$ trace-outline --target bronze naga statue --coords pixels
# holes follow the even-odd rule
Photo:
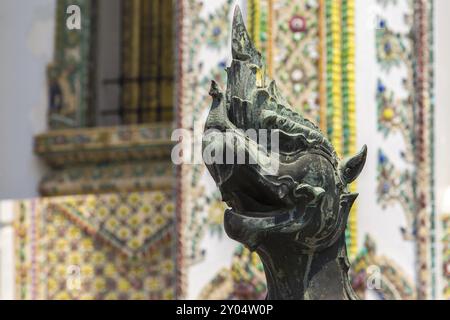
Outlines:
[[[204,160],[222,195],[229,208],[225,211],[224,223],[227,234],[259,255],[264,267],[268,289],[267,299],[357,299],[348,279],[349,262],[347,256],[345,240],[345,230],[350,209],[358,194],[348,192],[348,185],[358,177],[365,163],[367,151],[365,145],[358,154],[344,161],[339,160],[332,145],[314,124],[293,111],[278,90],[274,81],[265,80],[261,55],[255,48],[246,30],[239,8],[235,9],[232,28],[232,64],[227,69],[228,80],[226,92],[222,92],[213,81],[210,91],[213,101],[205,126],[203,141]],[[279,138],[275,149],[273,138],[265,148],[261,147],[261,137],[253,138],[244,133],[250,129],[259,130],[266,129]],[[238,155],[245,155],[245,162],[232,161],[224,155],[217,157],[220,152],[232,150]],[[232,137],[223,139],[219,136],[225,132]],[[211,151],[215,160],[204,155]]]

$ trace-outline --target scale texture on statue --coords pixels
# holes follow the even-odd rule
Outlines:
[[[228,80],[226,92],[222,92],[216,83],[212,82],[210,91],[213,101],[205,126],[203,141],[203,156],[209,171],[221,192],[223,200],[230,207],[225,211],[224,223],[227,234],[257,253],[263,262],[268,288],[267,299],[357,299],[348,279],[349,264],[346,251],[345,232],[350,209],[358,194],[348,192],[348,185],[358,177],[365,163],[367,151],[365,145],[356,156],[340,162],[333,147],[317,126],[293,111],[277,88],[276,82],[266,79],[261,54],[256,50],[246,30],[240,10],[236,7],[232,27],[232,64],[227,69]],[[262,137],[253,138],[245,133],[252,129],[259,133],[266,129],[272,138],[266,146],[261,145]],[[234,151],[234,157],[226,157],[229,151]],[[245,155],[245,162],[235,161]]]

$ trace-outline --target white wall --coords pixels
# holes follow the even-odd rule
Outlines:
[[[186,299],[197,299],[202,290],[217,274],[223,268],[230,268],[232,263],[233,254],[238,243],[230,239],[223,230],[222,238],[215,235],[211,235],[207,229],[205,237],[202,238],[200,246],[206,253],[204,260],[189,267],[187,274],[187,287]],[[204,47],[198,53],[199,57],[199,61],[208,61],[208,67],[204,68],[209,72],[211,67],[216,66],[218,62],[224,57],[231,59],[229,49],[229,44],[220,50],[211,50]],[[200,16],[205,18],[212,12],[225,3],[224,0],[218,1],[205,1]],[[204,172],[202,179],[206,190],[213,190],[216,186],[208,172]],[[246,0],[236,0],[235,3],[243,8]],[[207,113],[208,109],[204,109],[204,113],[201,117],[202,121],[206,121]],[[234,11],[234,6],[230,13],[229,20],[231,25],[232,15]],[[231,45],[231,36],[229,40]]]
[[[0,204],[0,300],[10,300],[14,299],[15,287],[14,289],[15,279],[14,247],[13,213],[13,201],[1,201]]]
[[[402,17],[403,6],[390,6],[388,10],[382,11],[376,0],[356,0],[356,84],[357,114],[357,133],[358,145],[368,144],[368,155],[365,167],[357,181],[359,196],[357,200],[358,210],[358,247],[364,246],[365,235],[370,235],[375,241],[377,245],[377,253],[390,258],[403,269],[406,276],[413,278],[415,274],[414,265],[415,261],[414,242],[404,240],[399,228],[407,226],[407,221],[403,210],[400,205],[388,206],[385,211],[378,203],[376,197],[378,152],[381,147],[387,154],[391,161],[398,162],[399,158],[397,148],[405,144],[400,134],[391,134],[387,140],[377,131],[377,108],[375,98],[378,76],[382,74],[376,62],[375,39],[376,17],[381,16],[389,18],[390,22],[394,23],[393,28],[404,28]],[[401,85],[401,77],[404,76],[405,70],[390,70],[388,81],[388,86],[398,89]]]
[[[53,52],[55,0],[35,0],[31,1],[1,0],[0,5],[0,100],[0,199],[29,197],[37,195],[37,186],[44,168],[37,158],[33,154],[33,136],[46,130],[47,89],[46,82],[46,66],[51,61]]]
[[[444,192],[446,187],[450,185],[450,85],[450,21],[449,17],[450,9],[450,1],[446,0],[435,0],[436,5],[435,10],[435,40],[436,44],[435,61],[435,73],[436,85],[435,89],[436,97],[436,121],[435,125],[436,129],[435,142],[435,158],[436,178],[435,182],[436,190],[436,207],[438,216],[444,214],[441,210]],[[437,270],[438,274],[442,273],[442,255],[440,254],[442,251],[441,241],[442,235],[441,229],[442,229],[441,221],[438,219],[436,227],[437,229],[437,247],[438,253]],[[444,282],[439,280],[437,287],[439,295],[442,291]],[[445,213],[450,215],[450,212]],[[438,298],[442,296],[438,295]]]
[[[358,145],[368,144],[369,152],[367,162],[363,172],[358,180],[358,187],[360,194],[358,199],[359,209],[358,213],[359,245],[363,244],[365,234],[369,233],[374,237],[378,245],[378,253],[392,259],[410,276],[414,276],[415,270],[415,257],[413,243],[403,240],[398,229],[405,224],[403,210],[398,206],[392,206],[384,210],[377,204],[376,199],[377,150],[381,146],[388,151],[401,143],[401,139],[395,136],[385,141],[376,130],[376,115],[375,94],[376,82],[379,69],[375,62],[375,46],[374,31],[372,22],[374,17],[378,14],[389,17],[395,17],[395,9],[391,9],[381,12],[375,0],[356,0],[356,71]],[[450,55],[450,20],[448,16],[450,9],[450,0],[435,0],[435,130],[435,180],[436,214],[440,216],[443,195],[445,188],[450,185]],[[437,259],[436,270],[438,278],[437,297],[441,298],[442,282],[438,280],[441,275],[441,222],[437,220],[436,229]],[[392,72],[389,80],[389,86],[398,86],[398,73]],[[402,23],[401,18],[395,18],[399,25],[393,27],[398,28]]]

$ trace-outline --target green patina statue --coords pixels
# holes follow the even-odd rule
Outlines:
[[[293,111],[278,90],[274,81],[265,81],[261,55],[255,48],[245,28],[240,10],[236,7],[232,28],[232,64],[227,68],[228,80],[226,93],[222,93],[216,83],[212,83],[210,91],[213,101],[205,126],[203,141],[204,160],[222,195],[229,208],[225,213],[224,223],[227,234],[257,253],[263,262],[268,288],[267,299],[357,299],[348,279],[349,264],[345,245],[345,230],[350,209],[358,194],[348,192],[348,185],[358,177],[365,163],[367,151],[365,145],[357,155],[344,161],[339,160],[332,145],[314,124]],[[245,155],[246,163],[238,163],[205,159],[205,151],[215,150],[215,157],[220,150],[231,150]],[[260,138],[252,138],[243,133],[250,129],[258,130],[265,129],[278,138],[276,149],[272,138],[268,146],[262,149]],[[233,139],[220,139],[219,135],[230,131]]]

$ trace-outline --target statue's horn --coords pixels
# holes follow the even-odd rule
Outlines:
[[[346,159],[340,164],[340,174],[343,181],[348,184],[354,181],[358,177],[364,166],[366,161],[367,153],[367,147],[365,144],[357,155]]]
[[[233,59],[244,61],[248,61],[258,66],[258,67],[262,67],[262,63],[261,54],[257,50],[254,45],[246,29],[240,8],[236,5],[234,12],[232,27],[232,55]]]

